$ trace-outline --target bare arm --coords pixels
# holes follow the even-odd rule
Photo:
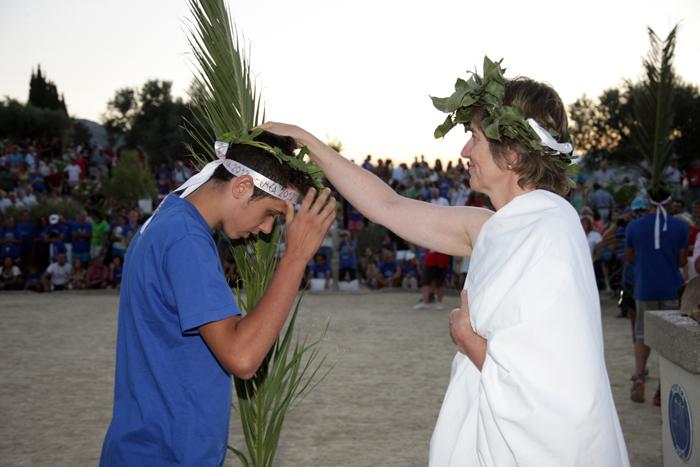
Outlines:
[[[453,256],[465,256],[470,254],[477,236],[484,222],[494,213],[486,209],[469,207],[444,207],[400,196],[375,175],[349,161],[312,135],[296,126],[278,123],[268,122],[261,127],[270,132],[293,137],[299,144],[309,148],[312,158],[321,168],[325,175],[342,195],[346,199],[371,221],[383,225],[409,242]]]
[[[277,269],[266,292],[256,306],[243,318],[236,316],[203,325],[199,329],[201,335],[220,363],[231,373],[246,380],[253,376],[276,339],[286,320],[293,304],[307,263],[319,247],[329,227],[335,218],[335,200],[329,197],[330,190],[326,189],[313,203],[314,191],[307,194],[298,213],[294,214],[292,205],[288,205],[286,234],[288,248]]]

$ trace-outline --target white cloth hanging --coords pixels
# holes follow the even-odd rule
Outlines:
[[[578,216],[572,206],[559,196],[546,191],[537,190],[517,197],[493,215],[483,226],[475,244],[466,283],[472,325],[476,332],[487,339],[487,355],[481,372],[461,352],[454,357],[450,381],[433,435],[430,448],[430,467],[628,467],[629,462],[605,367],[599,298],[590,255]]]

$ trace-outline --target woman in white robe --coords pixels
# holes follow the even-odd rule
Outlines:
[[[450,382],[430,445],[430,467],[513,466],[552,467],[627,467],[629,462],[612,396],[604,358],[599,299],[586,239],[575,210],[560,196],[568,191],[569,182],[563,163],[572,147],[555,140],[550,134],[567,135],[567,116],[560,98],[551,87],[528,79],[504,80],[493,62],[485,61],[485,79],[476,80],[472,98],[460,100],[452,110],[477,103],[477,107],[457,114],[450,127],[462,122],[472,134],[461,153],[468,159],[471,189],[488,195],[496,211],[467,207],[443,207],[401,197],[374,175],[347,160],[312,135],[296,126],[269,122],[262,127],[271,132],[291,136],[307,148],[328,179],[344,197],[370,220],[383,225],[408,241],[452,256],[472,256],[461,307],[451,312],[450,334],[460,350],[454,358]],[[496,140],[490,117],[516,107],[517,135],[536,133],[541,151],[527,138]],[[493,105],[493,86],[503,85],[502,100]],[[487,89],[489,110],[480,100]],[[528,123],[535,133],[525,131]]]

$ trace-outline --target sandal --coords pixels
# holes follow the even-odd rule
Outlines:
[[[635,373],[631,375],[630,380],[634,382],[638,380],[646,381],[647,376],[648,378],[649,372],[648,368],[645,368],[644,372],[641,374]]]

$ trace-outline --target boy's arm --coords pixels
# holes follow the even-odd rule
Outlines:
[[[244,317],[235,316],[199,327],[200,334],[214,354],[221,365],[231,373],[241,378],[247,379],[253,376],[281,331],[296,297],[306,265],[318,249],[328,229],[335,218],[335,199],[329,198],[330,190],[326,189],[314,200],[315,190],[310,190],[303,200],[300,210],[295,214],[292,205],[288,203],[286,236],[287,242],[287,249],[266,291],[257,305]]]

